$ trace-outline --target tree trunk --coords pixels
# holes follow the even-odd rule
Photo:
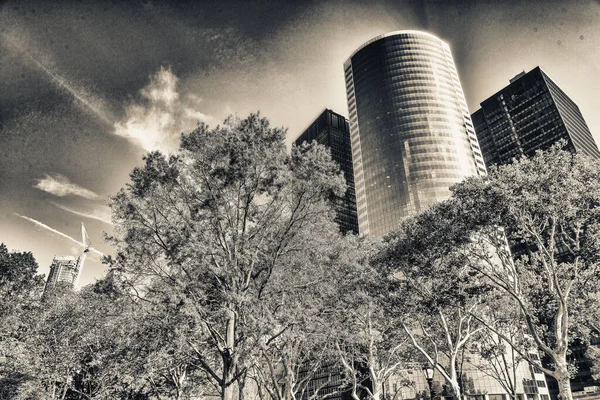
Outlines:
[[[558,398],[560,400],[573,400],[570,382],[570,376],[566,367],[564,364],[564,368],[559,369],[564,370],[560,372],[557,370],[559,373],[559,377],[557,379],[559,391]]]
[[[372,397],[371,395],[372,400],[380,400],[381,398],[381,388],[382,384],[379,381],[377,374],[376,374],[373,366],[369,367],[371,384],[371,388]],[[371,363],[374,363],[374,357],[371,357],[370,360]]]
[[[381,396],[379,389],[375,389],[379,387],[379,385],[377,385],[373,384],[372,400],[380,400]]]
[[[290,368],[286,366],[286,373],[287,377],[286,381],[286,386],[283,392],[283,398],[286,400],[295,400],[294,381],[294,372],[289,369]]]
[[[455,400],[463,400],[461,394],[462,394],[461,385],[462,381],[462,377],[459,373],[457,354],[452,354],[450,361],[450,365],[449,365],[451,369],[450,374],[451,382],[449,382],[451,386],[452,391],[452,395]]]
[[[238,381],[238,400],[244,400],[245,387],[246,383],[246,374],[244,374],[244,376],[239,378]]]
[[[381,392],[380,391],[381,387],[381,383],[379,381],[378,376],[375,371],[375,358],[371,349],[369,360],[370,364],[369,369],[370,374],[371,386],[372,400],[380,400],[381,396]]]
[[[223,365],[223,370],[221,390],[221,396],[222,400],[235,400],[235,385],[233,385],[233,379],[235,375],[236,368],[234,354],[235,348],[235,327],[236,323],[235,314],[231,309],[228,312],[228,318],[226,332],[226,345],[222,355]]]
[[[455,381],[451,383],[451,387],[453,392],[452,395],[455,400],[462,400],[461,391],[460,387],[457,381]]]

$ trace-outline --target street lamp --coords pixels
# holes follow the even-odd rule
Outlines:
[[[433,400],[432,382],[433,382],[434,369],[429,365],[424,365],[423,368],[423,372],[427,381],[429,389],[430,399]]]

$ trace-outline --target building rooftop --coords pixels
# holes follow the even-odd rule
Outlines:
[[[398,30],[379,35],[371,39],[364,43],[352,53],[344,63],[344,68],[349,64],[352,57],[361,50],[372,43],[384,38],[404,34],[408,34],[426,36],[438,40],[448,46],[449,45],[438,37],[428,32],[415,30]]]

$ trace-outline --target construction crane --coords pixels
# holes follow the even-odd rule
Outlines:
[[[76,275],[74,283],[74,287],[76,288],[78,284],[81,273],[86,257],[86,256],[89,251],[91,246],[91,242],[88,236],[83,221],[81,224],[81,238],[82,236],[81,243],[84,248],[81,255],[78,257]]]

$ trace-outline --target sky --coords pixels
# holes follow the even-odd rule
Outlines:
[[[182,2],[152,1],[0,1],[0,240],[11,250],[31,251],[39,264],[39,272],[47,274],[54,255],[80,255],[80,226],[83,221],[95,251],[89,253],[79,283],[83,286],[105,275],[100,255],[112,253],[102,236],[113,232],[108,205],[111,196],[127,183],[132,169],[140,164],[144,153],[151,150],[176,151],[179,134],[193,129],[200,120],[214,127],[234,112],[242,117],[258,109],[273,125],[288,127],[288,145],[327,107],[347,116],[343,63],[362,43],[382,33],[406,29],[424,30],[444,39],[452,49],[470,111],[475,111],[481,102],[509,83],[509,78],[539,65],[578,104],[597,142],[600,135],[600,1],[452,1],[206,1]]]

